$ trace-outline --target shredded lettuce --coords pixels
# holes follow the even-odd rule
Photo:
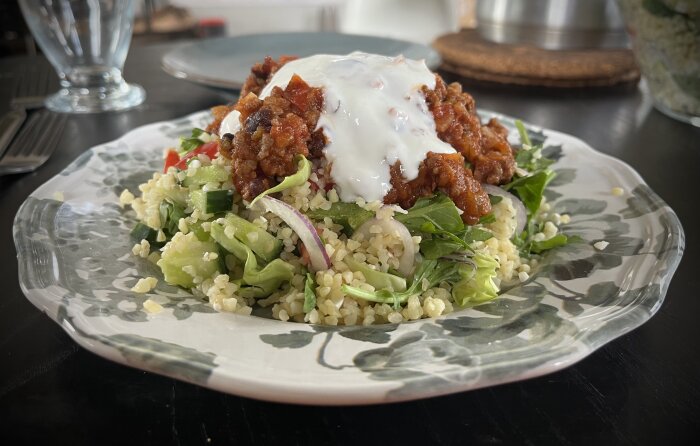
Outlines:
[[[253,250],[235,237],[229,237],[225,234],[223,225],[212,221],[210,231],[213,238],[228,252],[238,259],[244,266],[243,276],[237,282],[241,287],[238,293],[244,297],[266,297],[279,288],[282,283],[292,279],[294,270],[293,266],[278,258],[274,259],[261,268]]]
[[[233,237],[247,246],[264,261],[268,262],[278,258],[282,247],[282,241],[278,239],[268,232],[245,219],[229,212],[224,218],[226,226],[233,228]],[[225,248],[228,249],[227,242],[232,238],[225,235],[222,228],[220,235],[215,236],[212,230],[212,237]],[[212,223],[212,226],[217,225],[219,223]]]
[[[191,289],[194,285],[194,276],[205,278],[210,277],[219,270],[219,262],[215,259],[208,259],[207,253],[218,253],[218,248],[213,241],[200,241],[194,233],[185,234],[179,233],[166,245],[157,264],[162,270],[166,282]]]
[[[361,272],[363,275],[366,281],[376,289],[383,289],[400,292],[405,291],[407,287],[405,279],[399,276],[371,269],[369,266],[364,263],[356,261],[350,256],[345,256],[344,261],[353,272]]]
[[[458,305],[462,306],[484,302],[493,299],[498,296],[499,289],[494,280],[496,277],[496,271],[499,265],[496,259],[484,253],[477,252],[473,258],[476,269],[472,266],[468,264],[464,264],[460,270],[461,280],[454,284],[452,288],[452,295],[455,301]]]
[[[341,289],[345,293],[357,298],[375,302],[393,304],[395,308],[399,308],[401,304],[407,301],[410,296],[418,294],[424,290],[433,287],[441,282],[453,282],[461,277],[460,270],[466,265],[454,262],[441,260],[425,260],[418,265],[410,286],[404,292],[392,291],[385,289],[373,291],[369,291],[348,285],[343,285]]]
[[[278,289],[282,283],[290,281],[292,279],[294,272],[293,266],[278,258],[267,264],[262,269],[258,266],[256,257],[250,249],[246,247],[247,253],[247,258],[244,265],[244,272],[241,285],[247,285],[240,288],[238,294],[244,297],[251,297],[258,298],[268,296]]]
[[[295,174],[285,177],[283,181],[277,185],[263,192],[253,199],[248,207],[251,207],[261,198],[267,195],[279,192],[294,187],[300,186],[308,181],[311,171],[311,162],[303,156],[297,155],[295,158],[299,167]]]

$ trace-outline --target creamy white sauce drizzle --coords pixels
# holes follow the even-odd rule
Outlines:
[[[227,133],[234,134],[241,128],[240,117],[240,112],[236,110],[233,110],[223,119],[220,125],[219,131],[219,135],[222,136]]]
[[[324,88],[324,108],[318,123],[329,142],[324,149],[326,158],[332,166],[331,175],[342,201],[351,202],[360,197],[367,201],[382,200],[391,188],[390,179],[390,166],[400,160],[404,177],[409,181],[417,177],[419,166],[428,152],[443,153],[454,153],[455,149],[438,138],[433,117],[420,90],[423,85],[434,88],[435,78],[423,61],[408,60],[400,56],[395,58],[356,52],[345,56],[329,55],[317,55],[289,62],[278,71],[261,93],[260,98],[266,98],[275,86],[284,88],[295,73],[311,86]],[[223,120],[221,130],[230,133],[241,126],[233,112]]]

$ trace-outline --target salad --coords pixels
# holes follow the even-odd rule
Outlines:
[[[437,316],[497,298],[501,285],[510,281],[526,282],[543,252],[572,242],[557,226],[569,216],[551,213],[543,194],[554,174],[541,147],[533,144],[522,123],[517,123],[521,144],[513,148],[507,141],[508,130],[494,119],[484,125],[479,119],[473,99],[456,84],[447,85],[421,61],[359,53],[342,56],[322,55],[299,59],[266,60],[254,66],[237,103],[212,109],[213,121],[204,129],[196,128],[165,154],[164,169],[139,187],[140,197],[125,189],[119,202],[132,208],[138,221],[131,234],[136,242],[132,253],[158,265],[166,282],[187,289],[221,311],[250,314],[254,307],[269,309],[275,319],[331,325],[394,323]],[[132,290],[146,293],[157,284],[158,278],[142,278]]]

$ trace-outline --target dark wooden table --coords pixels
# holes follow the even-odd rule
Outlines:
[[[109,362],[77,346],[59,326],[31,305],[20,291],[11,229],[15,212],[29,193],[63,169],[69,162],[91,146],[111,140],[140,125],[177,117],[227,101],[222,93],[172,78],[160,70],[160,58],[171,46],[132,48],[124,76],[146,88],[149,97],[144,105],[128,112],[70,117],[57,150],[48,163],[35,173],[0,178],[0,246],[6,257],[1,269],[0,316],[0,444],[297,444],[545,444],[687,444],[700,433],[700,242],[696,225],[700,218],[697,190],[700,179],[700,129],[675,121],[651,109],[648,97],[636,88],[560,93],[467,86],[480,107],[506,113],[546,127],[575,135],[599,150],[625,160],[639,172],[651,186],[678,214],[686,231],[686,252],[660,311],[643,326],[609,344],[572,367],[541,378],[427,400],[381,406],[324,408],[274,404],[228,395]],[[0,107],[7,107],[12,91],[8,86],[23,65],[42,61],[23,59],[0,59]]]

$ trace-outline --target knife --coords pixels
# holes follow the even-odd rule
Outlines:
[[[22,125],[27,115],[24,109],[14,109],[4,114],[0,119],[0,158],[3,155],[19,129]]]

